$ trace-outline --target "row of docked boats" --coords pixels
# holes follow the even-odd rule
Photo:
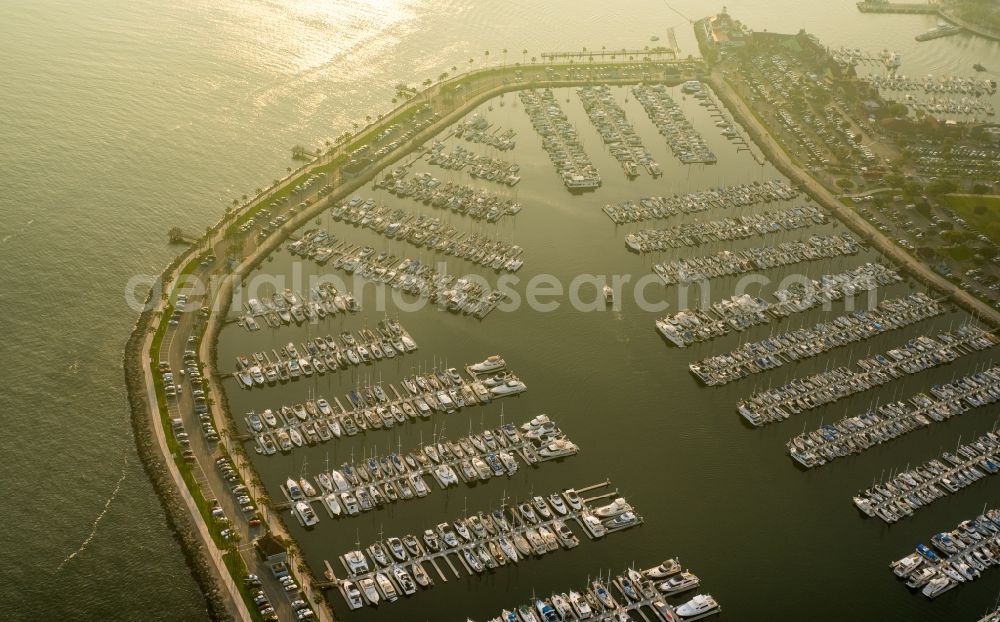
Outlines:
[[[994,346],[998,338],[978,327],[967,325],[954,330],[942,332],[936,339],[924,335],[912,339],[902,346],[888,351],[884,354],[870,356],[857,362],[858,371],[845,367],[840,367],[807,377],[797,378],[785,385],[755,394],[737,405],[738,412],[753,425],[757,426],[784,420],[795,414],[814,409],[880,386],[907,375],[912,375],[933,367],[951,362],[964,355],[983,351]]]
[[[975,518],[962,521],[953,531],[938,533],[931,537],[932,545],[918,544],[914,552],[889,564],[895,575],[904,581],[909,588],[921,590],[923,595],[932,599],[963,583],[971,582],[981,577],[982,573],[988,569],[1000,565],[1000,510],[992,508]]]
[[[393,452],[383,456],[371,456],[358,463],[344,463],[340,469],[318,472],[313,481],[306,477],[289,478],[281,488],[289,503],[295,508],[299,502],[322,504],[330,516],[353,516],[379,508],[387,504],[426,496],[432,491],[425,478],[429,476],[443,490],[463,482],[470,485],[497,477],[513,475],[519,469],[518,457],[529,466],[574,455],[580,450],[543,414],[518,428],[509,423],[493,430],[486,430],[481,434],[471,434],[456,441],[441,439],[406,453]]]
[[[392,210],[388,207],[379,205],[371,198],[364,200],[356,196],[331,210],[331,217],[353,225],[369,229],[389,239],[402,240],[420,248],[463,259],[479,265],[499,271],[516,271],[523,263],[521,247],[493,239],[482,233],[468,233],[446,223],[442,219],[421,214],[411,215],[401,209]]]
[[[668,87],[662,84],[654,85],[637,85],[632,88],[633,95],[638,100],[661,135],[665,136],[668,146],[676,157],[684,164],[713,164],[717,162],[717,157],[709,147],[700,133],[687,118],[679,104],[671,97]],[[707,88],[699,84],[699,89],[691,94],[697,97],[707,97]]]
[[[817,430],[802,433],[790,439],[787,445],[792,458],[808,469],[819,466],[838,458],[857,453],[876,445],[888,442],[912,431],[972,410],[1000,401],[1000,367],[995,367],[963,377],[948,384],[932,386],[927,393],[922,392],[905,401],[896,401],[852,417],[846,417],[835,423],[823,425]]]
[[[339,341],[331,335],[309,339],[297,345],[291,341],[282,348],[236,356],[237,368],[233,375],[241,388],[249,389],[269,386],[316,374],[321,375],[356,366],[415,352],[418,348],[417,344],[397,320],[380,320],[376,329],[362,329],[357,337],[349,331],[340,332]]]
[[[792,231],[816,225],[826,224],[828,219],[825,213],[815,206],[803,206],[780,210],[768,211],[710,221],[696,221],[680,224],[665,228],[647,229],[627,234],[625,238],[626,247],[637,253],[648,253],[684,247],[694,247],[713,242],[740,240],[787,231]]]
[[[439,573],[438,560],[451,565],[454,558],[471,575],[478,575],[493,569],[516,564],[533,556],[539,557],[562,548],[568,550],[579,546],[580,540],[567,523],[588,516],[608,527],[606,532],[616,531],[636,525],[638,521],[633,513],[619,510],[622,504],[614,503],[595,508],[589,507],[575,490],[569,489],[511,506],[506,505],[488,512],[480,511],[452,521],[441,522],[434,529],[426,529],[419,538],[413,534],[381,540],[365,548],[349,552],[339,557],[350,578],[340,582],[340,588],[352,610],[366,604],[373,605],[396,600],[400,594],[410,596],[416,592],[411,586],[430,587],[433,583],[423,565],[429,562]],[[372,583],[378,586],[387,584],[377,577],[381,573],[396,582],[397,591],[379,590],[378,598],[352,599],[350,595],[356,591],[365,597],[365,587]]]
[[[386,251],[380,252],[369,246],[343,246],[331,249],[331,255],[328,259],[333,267],[375,283],[380,283],[416,296],[423,297],[454,313],[461,313],[483,319],[497,307],[507,296],[504,292],[481,283],[482,279],[477,279],[466,276],[459,277],[447,271],[447,267],[411,258],[400,258]],[[515,272],[520,266],[521,258],[515,258],[506,268]],[[501,265],[499,254],[495,254],[489,266]],[[478,252],[472,256],[472,261],[480,262],[482,258]]]
[[[621,165],[629,178],[637,178],[641,165],[653,178],[662,175],[662,170],[649,151],[644,147],[640,137],[626,117],[624,110],[616,102],[611,88],[605,85],[579,87],[576,92],[588,116],[611,154]]]
[[[482,154],[478,154],[460,145],[454,145],[450,152],[445,152],[445,144],[440,141],[435,141],[425,156],[429,164],[453,171],[464,171],[472,178],[490,181],[512,187],[516,185],[522,179],[518,174],[520,170],[519,165],[497,158]]]
[[[616,204],[606,204],[602,210],[616,224],[626,224],[668,218],[681,214],[699,213],[715,209],[732,210],[780,201],[794,200],[800,193],[784,179],[776,179],[764,182],[757,181],[748,183],[668,196],[653,196],[642,198],[637,201],[629,200]]]
[[[273,329],[283,325],[300,324],[307,321],[315,322],[328,317],[360,311],[360,305],[349,291],[341,292],[329,282],[310,288],[308,298],[299,293],[287,288],[282,292],[275,292],[269,299],[250,298],[243,306],[243,312],[236,323],[252,332],[260,329],[261,320]]]
[[[491,223],[496,222],[505,217],[515,215],[521,211],[521,204],[511,198],[492,192],[485,188],[478,188],[453,182],[442,182],[426,171],[409,176],[410,168],[401,166],[394,169],[374,182],[374,187],[384,189],[390,193],[402,198],[408,197],[423,204],[465,215],[476,220],[483,220]]]
[[[914,324],[942,312],[939,304],[922,296],[909,296],[900,298],[884,300],[872,311],[859,310],[838,317],[831,321],[787,332],[755,342],[748,342],[728,353],[712,356],[689,364],[689,370],[707,386],[720,386],[765,371],[780,367],[784,364],[814,357],[833,349],[866,340],[880,334]],[[881,365],[889,361],[877,361]]]
[[[874,74],[866,76],[867,80],[879,90],[900,92],[905,91],[921,91],[926,95],[940,94],[959,95],[978,98],[995,94],[997,86],[992,80],[950,75],[912,77],[894,72],[886,74]]]
[[[599,577],[582,590],[553,594],[547,598],[532,598],[534,602],[504,611],[487,622],[555,622],[592,620],[596,622],[628,622],[632,620],[628,612],[635,611],[645,620],[651,620],[641,609],[648,608],[656,620],[663,622],[693,621],[721,612],[721,607],[710,594],[700,594],[679,605],[669,605],[665,598],[695,589],[700,585],[700,579],[689,571],[682,571],[677,559],[668,559],[657,566],[641,571],[631,568],[616,576]]]
[[[772,293],[775,303],[747,294],[735,296],[712,303],[708,309],[686,309],[657,320],[654,325],[668,342],[682,348],[698,342],[703,342],[754,326],[765,324],[843,298],[851,298],[860,292],[870,292],[881,286],[887,286],[902,280],[897,271],[881,264],[867,263],[855,269],[832,275],[824,275],[818,279],[797,281],[787,288]],[[929,304],[933,301],[924,294],[914,294],[923,298]]]
[[[469,382],[462,379],[453,367],[443,373],[410,376],[401,381],[406,390],[402,395],[391,383],[388,392],[379,384],[353,390],[346,396],[353,409],[348,412],[337,399],[332,403],[323,397],[273,409],[268,408],[259,413],[250,410],[244,419],[255,442],[255,450],[260,454],[273,455],[279,452],[285,453],[303,445],[309,446],[344,436],[353,436],[369,430],[386,429],[411,421],[430,418],[433,413],[451,413],[466,407],[487,404],[494,400],[527,391],[526,385],[510,372],[501,372]]]
[[[464,120],[454,125],[454,136],[463,139],[468,142],[487,145],[501,151],[512,150],[516,144],[516,131],[512,129],[503,130],[499,125],[495,127],[484,118],[477,114],[473,114],[468,120]]]
[[[682,284],[770,269],[799,263],[855,254],[859,252],[860,246],[848,232],[825,236],[815,235],[804,241],[791,241],[772,246],[756,247],[736,251],[724,250],[710,256],[678,258],[653,265],[653,270],[666,285]]]
[[[570,122],[551,89],[542,90],[520,90],[518,94],[524,110],[528,115],[536,132],[542,137],[542,146],[555,166],[565,187],[572,191],[595,189],[602,184],[600,173],[582,147],[575,126]]]
[[[918,509],[1000,471],[1000,459],[996,456],[1000,450],[1000,436],[991,431],[969,443],[959,445],[954,452],[945,451],[937,458],[932,459],[920,466],[902,471],[884,482],[873,485],[852,498],[855,506],[867,516],[880,518],[887,523],[893,523],[912,514]]]

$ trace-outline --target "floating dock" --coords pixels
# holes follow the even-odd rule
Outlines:
[[[784,420],[793,415],[820,407],[883,385],[896,379],[948,363],[968,354],[984,351],[996,345],[998,340],[993,334],[974,326],[965,326],[939,334],[936,339],[926,336],[921,336],[910,340],[902,346],[858,361],[856,365],[860,371],[843,367],[796,379],[780,387],[755,394],[737,405],[738,412],[752,425],[759,426]]]
[[[869,517],[877,517],[890,524],[911,515],[918,509],[1000,471],[1000,460],[997,456],[1000,451],[1000,437],[992,431],[971,442],[957,447],[955,452],[946,452],[918,467],[901,472],[887,482],[876,484],[855,496],[853,500],[856,507]]]
[[[415,577],[427,574],[424,565],[429,565],[440,580],[448,581],[448,569],[454,578],[476,575],[508,564],[516,564],[533,556],[539,557],[560,548],[571,549],[579,545],[579,538],[566,524],[572,521],[591,541],[642,524],[643,520],[614,490],[609,490],[610,482],[603,482],[592,486],[553,494],[488,513],[482,511],[451,523],[446,522],[426,531],[422,539],[411,534],[402,539],[390,538],[360,550],[349,552],[339,557],[347,578],[342,580],[336,579],[331,569],[328,577],[336,583],[350,608],[359,608],[359,600],[347,597],[352,585],[370,582],[382,585],[385,579],[376,582],[379,573],[390,580],[398,594],[414,593]],[[380,600],[395,600],[388,592],[380,590]],[[596,502],[613,500],[602,508],[594,507]],[[366,598],[367,604],[378,604]],[[433,585],[432,579],[424,588]]]
[[[785,364],[814,357],[836,348],[866,340],[883,333],[902,328],[941,314],[943,310],[939,304],[925,296],[919,295],[882,301],[874,311],[857,311],[811,327],[788,332],[756,342],[749,342],[727,354],[713,356],[690,364],[690,372],[708,386],[721,386],[748,376],[780,367]]]
[[[915,430],[983,406],[1000,401],[1000,367],[993,368],[970,375],[948,384],[935,386],[930,389],[931,396],[921,392],[906,402],[895,402],[879,406],[876,410],[824,425],[816,430],[802,433],[790,439],[787,445],[791,457],[806,468],[818,467],[842,457],[863,452],[873,446],[887,442]]]

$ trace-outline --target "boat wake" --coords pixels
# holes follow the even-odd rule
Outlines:
[[[107,500],[102,510],[95,519],[92,524],[90,532],[77,549],[62,560],[56,570],[58,572],[62,571],[67,564],[85,550],[96,536],[99,524],[109,510],[111,505],[117,496],[127,475],[128,462],[127,455],[123,453],[123,465],[121,474],[111,494]]]

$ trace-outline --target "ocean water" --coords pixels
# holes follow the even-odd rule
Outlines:
[[[120,367],[121,348],[137,313],[125,303],[126,283],[134,274],[157,274],[177,250],[166,245],[166,230],[175,225],[195,233],[216,220],[231,200],[282,176],[293,144],[322,145],[374,111],[390,110],[393,85],[494,63],[528,60],[546,50],[640,47],[675,26],[684,53],[696,52],[688,21],[662,3],[421,1],[351,2],[241,1],[170,3],[100,1],[89,3],[14,0],[0,4],[0,164],[5,180],[0,198],[0,300],[6,325],[0,345],[7,377],[0,387],[4,424],[0,445],[8,467],[0,478],[9,523],[0,540],[6,554],[1,591],[14,619],[200,619],[204,608],[134,453]],[[901,445],[899,455],[865,457],[847,467],[803,475],[794,471],[780,448],[789,430],[752,432],[741,429],[731,410],[734,393],[694,391],[690,379],[658,365],[670,360],[642,315],[625,313],[610,326],[601,313],[562,325],[496,315],[481,325],[416,317],[408,323],[428,353],[449,353],[448,339],[467,339],[452,357],[499,350],[517,360],[533,391],[517,415],[574,404],[576,412],[595,411],[568,430],[586,449],[580,457],[538,472],[545,480],[524,482],[508,494],[588,481],[607,472],[646,510],[648,525],[607,545],[584,548],[488,587],[457,581],[413,602],[434,607],[432,620],[480,616],[526,598],[535,584],[562,589],[578,586],[589,569],[647,562],[685,546],[684,559],[706,576],[706,586],[740,619],[772,619],[755,607],[760,589],[803,612],[817,583],[796,579],[824,569],[822,586],[844,596],[864,619],[970,618],[994,600],[988,577],[930,606],[907,595],[880,566],[928,535],[980,508],[994,482],[925,512],[905,529],[888,530],[847,515],[835,538],[823,533],[822,511],[801,512],[805,504],[851,511],[842,501],[874,472],[954,442],[975,416]],[[934,24],[930,17],[860,16],[850,2],[755,2],[729,1],[729,11],[760,30],[813,32],[829,45],[901,51],[909,74],[969,72],[973,62],[1000,68],[999,45],[963,35],[918,45],[911,37]],[[573,237],[572,228],[539,234],[551,221],[523,217],[517,232],[537,269],[574,270],[584,265],[537,249],[553,236]],[[674,441],[628,455],[640,438],[651,443],[651,429],[628,425],[629,413],[662,411],[663,426],[695,403],[703,418],[652,431]],[[621,250],[620,237],[599,213],[580,226],[603,232],[608,268],[639,270]],[[573,403],[573,382],[601,387],[602,401]],[[693,19],[719,8],[687,0],[671,3]],[[712,184],[736,179],[744,165],[738,161],[702,180]],[[521,192],[543,206],[560,207],[562,195],[532,195],[527,182]],[[441,512],[428,508],[397,523],[422,525]],[[496,496],[483,486],[467,500],[470,509]],[[741,490],[744,512],[727,513],[733,491]],[[385,619],[403,619],[415,609],[401,607]],[[650,391],[650,375],[668,383]],[[827,555],[841,550],[832,573]],[[337,540],[328,544],[329,554],[343,548]],[[608,433],[609,411],[619,419]],[[631,473],[648,483],[630,485]]]

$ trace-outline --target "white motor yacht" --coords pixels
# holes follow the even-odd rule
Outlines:
[[[470,370],[478,374],[486,374],[506,368],[506,364],[503,358],[498,355],[492,355],[480,362],[469,366]]]
[[[704,594],[700,594],[675,609],[676,613],[682,618],[691,618],[706,615],[721,610],[718,604],[711,595]]]

